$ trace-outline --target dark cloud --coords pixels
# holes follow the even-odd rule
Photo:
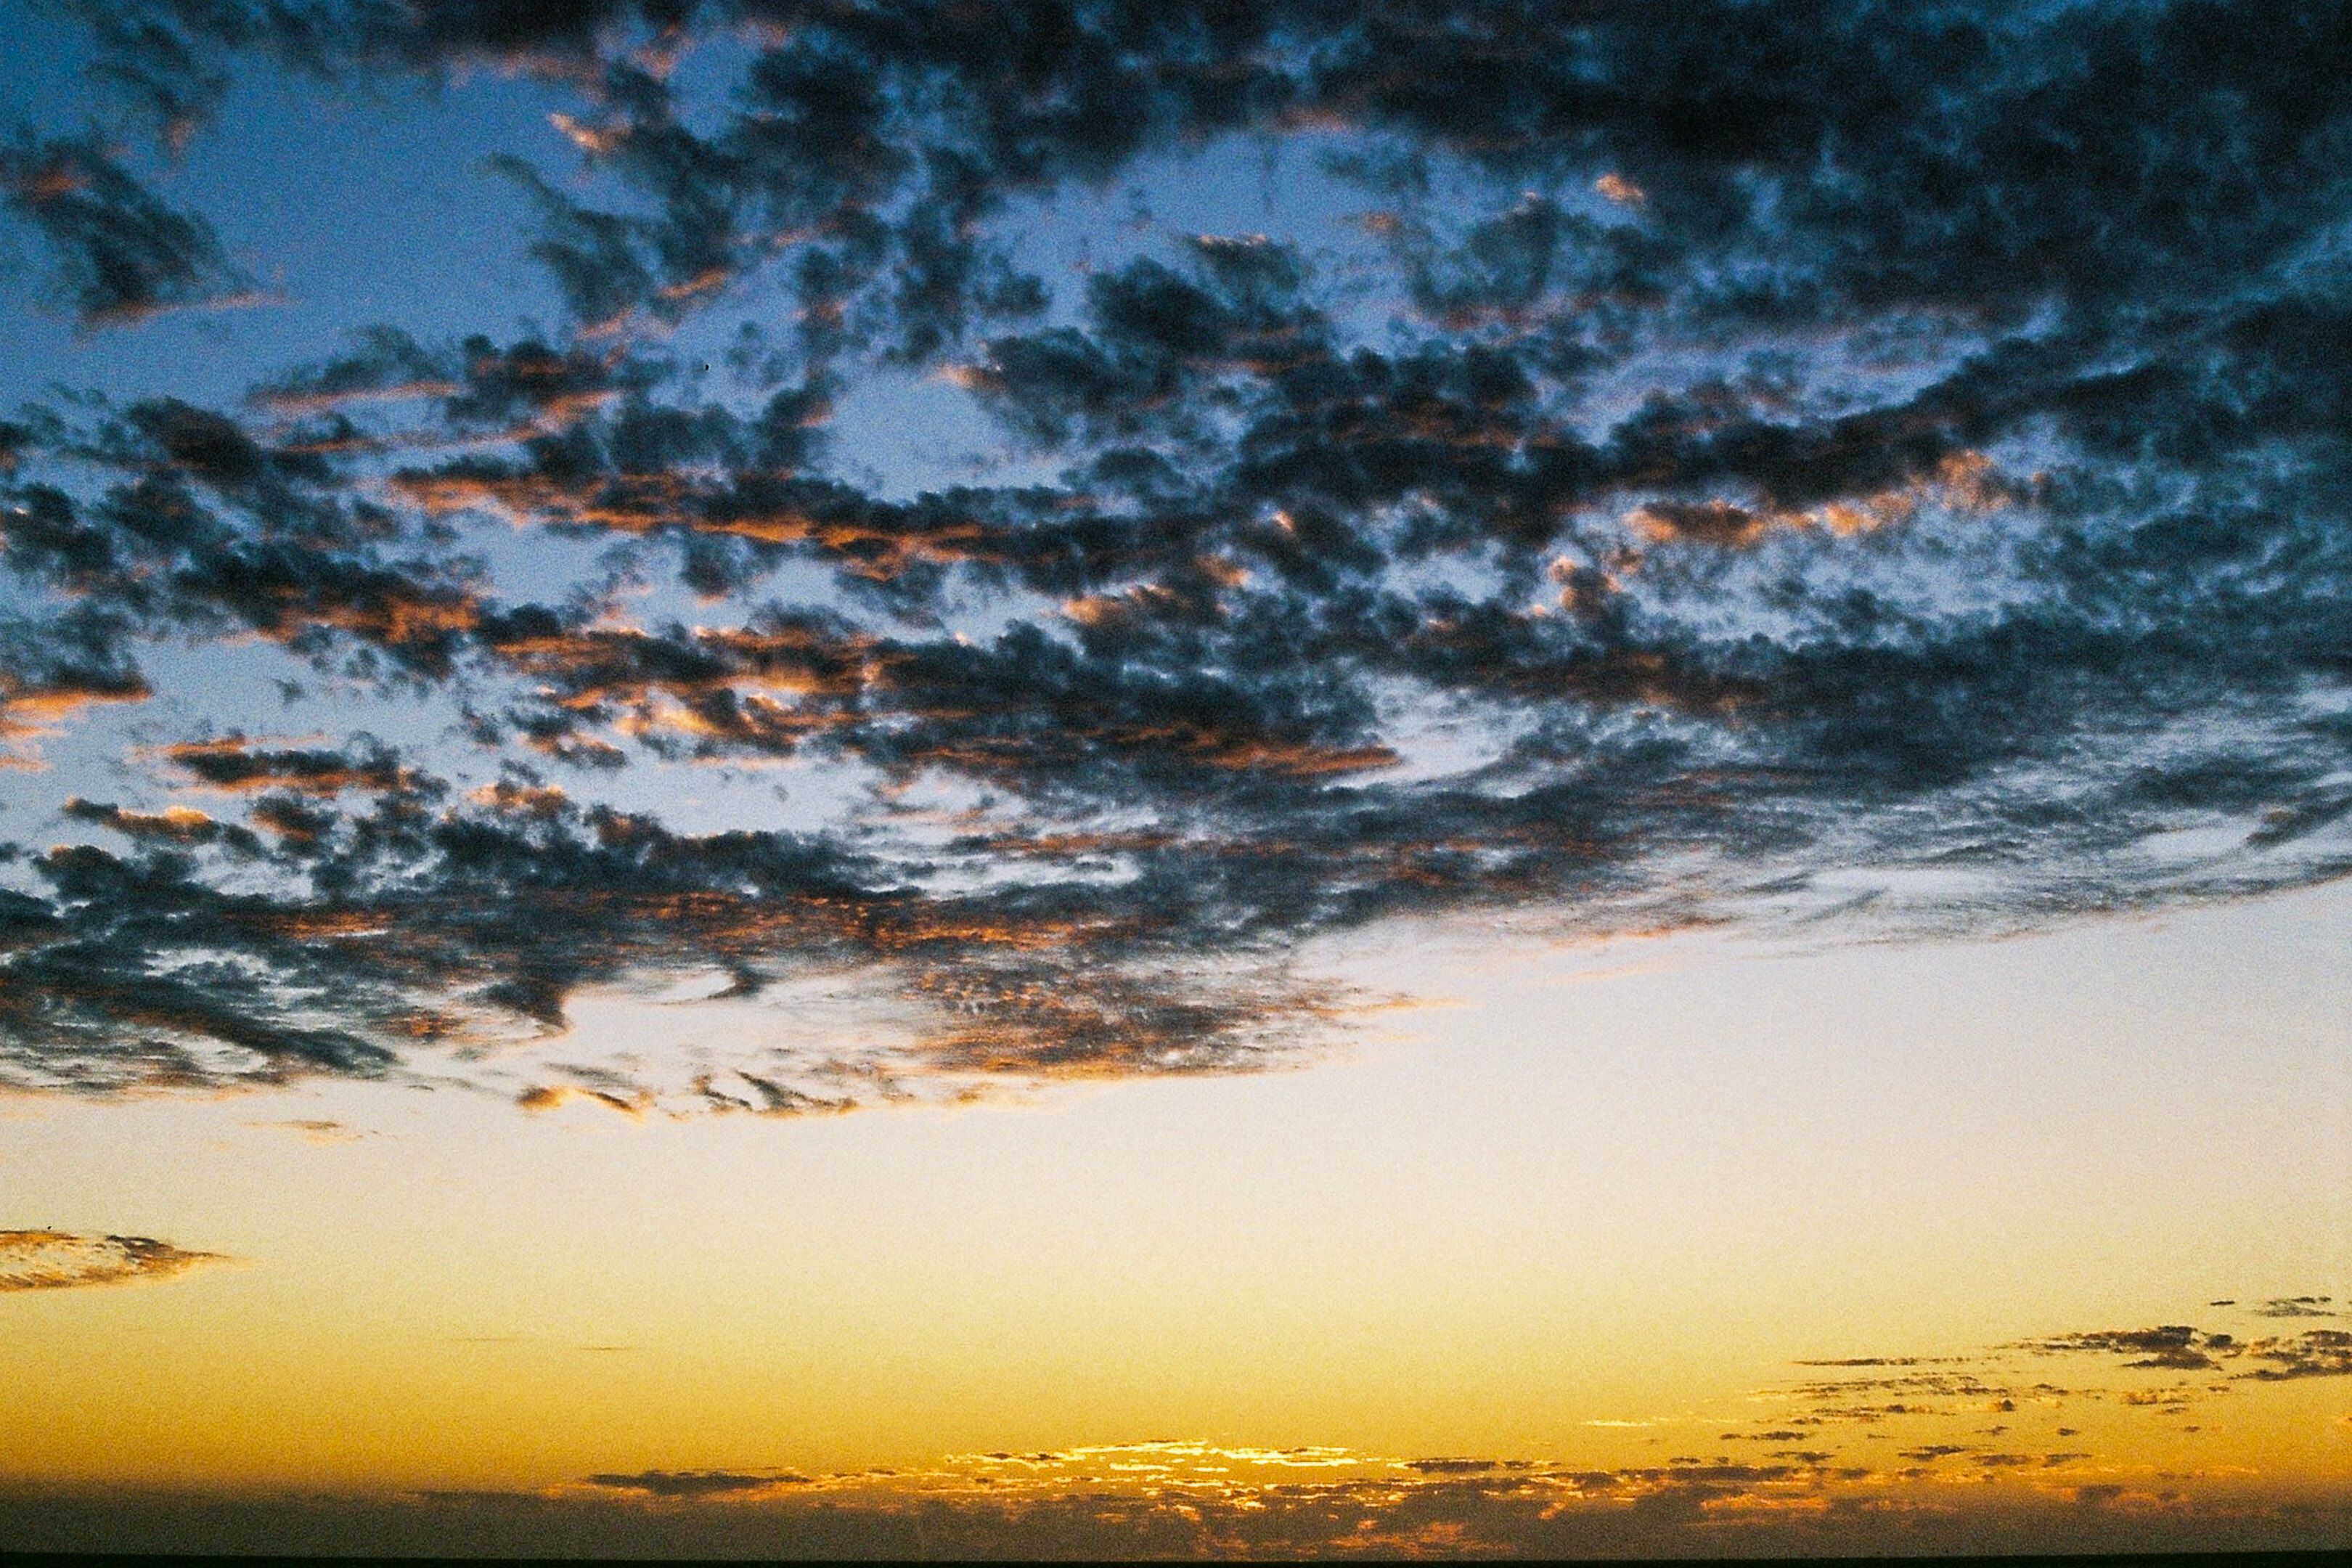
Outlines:
[[[2184,1325],[2168,1325],[2157,1328],[2130,1331],[2108,1331],[2068,1335],[2050,1340],[2030,1342],[2023,1347],[2042,1354],[2091,1352],[2123,1357],[2125,1366],[2138,1369],[2189,1371],[2212,1371],[2265,1347],[2275,1349],[2288,1342],[2273,1339],[2246,1341],[2228,1332],[2206,1331]]]
[[[173,807],[156,814],[130,811],[110,804],[92,803],[77,797],[67,802],[60,814],[70,819],[109,829],[128,838],[185,845],[222,844],[247,855],[260,852],[260,840],[247,828],[232,824],[225,824],[202,812],[186,807]]]
[[[2134,1367],[2180,1370],[2210,1370],[2218,1364],[2209,1352],[2218,1348],[2228,1353],[2231,1337],[2203,1334],[2191,1326],[2168,1325],[2157,1328],[2134,1331],[2110,1331],[2075,1334],[2034,1343],[2033,1348],[2046,1352],[2093,1352],[2132,1357],[2126,1363]]]
[[[0,204],[42,236],[55,258],[54,291],[85,329],[138,321],[163,310],[232,302],[251,296],[255,284],[227,258],[212,226],[201,216],[170,205],[93,140],[40,139],[20,127],[12,144],[0,145]]]
[[[81,1287],[168,1279],[220,1258],[218,1254],[184,1249],[170,1243],[147,1237],[112,1235],[90,1236],[42,1229],[0,1231],[0,1293]]]
[[[275,71],[364,103],[492,63],[567,96],[554,126],[600,177],[583,184],[520,147],[499,161],[568,314],[559,330],[434,341],[359,322],[345,353],[268,377],[238,409],[63,397],[0,428],[0,554],[16,583],[0,633],[0,749],[21,764],[91,704],[144,701],[194,648],[260,643],[351,700],[323,737],[270,741],[250,715],[148,743],[131,760],[158,794],[84,786],[63,818],[95,841],[17,855],[0,1029],[10,1081],[87,1090],[450,1070],[483,1038],[551,1040],[582,990],[718,975],[735,1002],[823,975],[867,990],[877,1021],[858,1051],[635,1068],[549,1058],[495,1087],[518,1100],[792,1113],[893,1095],[916,1079],[1248,1069],[1330,1029],[1351,1002],[1292,973],[1307,943],[1391,919],[1499,913],[1592,931],[1822,917],[1876,932],[1972,931],[2314,881],[2349,871],[2351,289],[2335,239],[2352,204],[2347,8],[2306,6],[2278,37],[2210,6],[1529,5],[1503,12],[1187,5],[395,7],[227,3],[88,12],[105,69],[170,134],[192,133],[235,71]],[[1024,245],[1055,204],[1247,146],[1314,168],[1344,233],[1136,239],[1057,298]],[[93,144],[29,139],[10,155],[12,200],[71,256],[114,245],[132,281],[81,288],[89,320],[217,292],[210,231],[114,188]],[[837,462],[842,409],[918,384],[977,414],[1020,473],[909,493]],[[674,802],[758,770],[792,779],[791,830],[764,805],[687,826]],[[2200,1338],[2076,1347],[2187,1372],[2228,1360]],[[663,332],[736,323],[732,390]],[[1966,1392],[1949,1379],[1833,1401],[1857,1421]],[[370,726],[411,701],[446,730],[394,751]]]
[[[2182,1415],[2201,1400],[2242,1395],[2253,1385],[2352,1374],[2352,1333],[2321,1327],[2295,1334],[2251,1337],[2179,1323],[2144,1328],[2062,1333],[1963,1352],[1924,1356],[1869,1356],[1801,1361],[1800,1367],[1848,1369],[1857,1375],[1825,1381],[1810,1377],[1759,1394],[1784,1408],[1755,1419],[1753,1432],[1725,1432],[1723,1440],[1788,1441],[1805,1432],[1815,1441],[1830,1441],[1841,1427],[1885,1428],[1864,1434],[1868,1439],[1909,1441],[1895,1452],[1923,1478],[1943,1460],[1962,1458],[1980,1468],[2056,1468],[2098,1457],[2089,1452],[1987,1452],[1981,1439],[2032,1431],[2046,1430],[2053,1438],[2080,1438],[2084,1429],[2072,1425],[2042,1425],[2062,1411],[2070,1422],[2086,1408],[2167,1416]],[[2074,1362],[2063,1386],[2041,1374],[2054,1357]],[[2308,1310],[2326,1297],[2279,1298]],[[2194,1380],[2150,1374],[2207,1373]],[[1987,1413],[2001,1417],[1991,1426],[1981,1424]]]
[[[1513,182],[1507,211],[1471,221],[1460,244],[1400,222],[1423,306],[1457,327],[1538,310],[1546,293],[1673,299],[1683,271],[1709,308],[1738,321],[1915,306],[2013,321],[2053,296],[2105,306],[2200,297],[2211,278],[2284,258],[2327,220],[2339,183],[2343,82],[2323,65],[2346,42],[2340,7],[2305,8],[2282,37],[2200,5],[2085,6],[2060,14],[1847,4],[1513,7],[1465,16],[1433,5],[1387,8],[1378,19],[1318,4],[824,7],[740,3],[424,8],[234,3],[160,9],[133,26],[94,5],[108,68],[179,124],[204,111],[226,61],[257,56],[331,78],[438,77],[489,61],[573,81],[584,101],[563,126],[583,153],[636,188],[650,213],[551,212],[541,251],[596,321],[625,299],[657,311],[694,299],[782,235],[800,252],[795,273],[817,317],[875,319],[901,353],[925,353],[977,317],[1034,307],[1033,286],[1007,274],[981,223],[1014,195],[1098,182],[1153,153],[1232,132],[1351,131],[1365,142],[1352,167],[1424,171],[1430,157],[1454,157]],[[657,62],[682,37],[748,25],[757,29],[731,116],[690,124]],[[1553,198],[1518,195],[1528,181],[1594,186],[1645,236],[1606,235]],[[1787,262],[1759,274],[1736,266],[1769,230]]]
[[[1287,1036],[1327,1016],[1338,999],[1252,977],[1199,973],[1197,923],[1211,912],[1154,880],[1106,909],[1098,900],[1034,886],[929,894],[894,881],[884,863],[823,841],[774,832],[680,836],[646,818],[582,807],[552,790],[501,786],[448,805],[448,791],[382,751],[267,752],[232,741],[174,748],[172,762],[228,790],[266,790],[250,813],[260,832],[208,833],[213,819],[82,805],[77,816],[133,840],[127,856],[93,845],[62,846],[31,859],[49,899],[15,896],[4,1018],[12,1037],[0,1065],[17,1084],[91,1091],[203,1083],[273,1083],[308,1073],[373,1076],[425,1065],[435,1042],[478,1037],[502,1018],[560,1028],[566,995],[582,985],[687,964],[731,974],[741,994],[802,973],[880,968],[923,1022],[920,1045],[890,1058],[898,1074],[1092,1076],[1209,1070],[1276,1058]],[[840,1105],[844,1090],[890,1093],[889,1077],[807,1081],[811,1063],[786,1056],[771,1067],[689,1075],[673,1087],[672,1107],[786,1113]],[[571,1087],[534,1085],[520,1099],[536,1109],[573,1091],[636,1110],[646,1098],[627,1078],[573,1065]],[[226,892],[194,848],[234,854],[265,890]]]
[[[2265,1363],[2241,1374],[2255,1381],[2273,1382],[2311,1377],[2352,1375],[2352,1332],[2337,1330],[2312,1330],[2293,1337],[2252,1341],[2244,1351],[2251,1359]]]
[[[1537,1557],[1658,1556],[1731,1539],[1751,1551],[1879,1557],[1923,1549],[1962,1555],[1973,1542],[2027,1555],[2060,1531],[2068,1541],[2123,1553],[2160,1553],[2185,1541],[2220,1552],[2318,1550],[2342,1527],[2341,1511],[2325,1508],[2299,1519],[2279,1510],[2174,1509],[2155,1527],[2116,1509],[2087,1513],[2074,1502],[1971,1499],[1948,1513],[1857,1504],[1801,1521],[1629,1519],[1622,1508],[1544,1511],[1537,1498],[1405,1494],[1388,1508],[1370,1490],[1350,1498],[1278,1496],[1265,1502],[1106,1503],[1098,1498],[1034,1500],[1017,1510],[963,1497],[848,1504],[834,1494],[811,1502],[655,1507],[625,1496],[436,1490],[387,1499],[333,1496],[233,1497],[184,1492],[92,1493],[46,1488],[0,1497],[0,1523],[29,1550],[164,1553],[194,1538],[257,1555],[288,1554],[298,1546],[352,1556],[425,1556],[454,1551],[509,1558],[552,1547],[583,1557],[603,1545],[638,1559],[790,1555],[823,1559],[908,1558],[928,1549],[967,1560],[1267,1556],[1286,1559],[1357,1552],[1380,1558],[1486,1552]]]
[[[602,1489],[633,1492],[661,1499],[694,1499],[761,1493],[807,1482],[808,1478],[788,1472],[769,1471],[744,1473],[714,1470],[668,1471],[656,1469],[631,1474],[599,1474],[586,1478],[589,1484]]]
[[[286,790],[299,794],[334,795],[347,790],[416,792],[434,788],[399,763],[397,755],[369,736],[362,736],[343,749],[272,749],[250,744],[241,734],[213,741],[179,742],[163,749],[167,763],[202,784],[231,791]],[[107,822],[119,826],[120,815]]]

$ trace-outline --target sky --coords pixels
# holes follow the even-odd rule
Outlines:
[[[2339,1546],[2352,1535],[2352,639],[2351,7],[2122,5],[1184,5],[0,0],[0,1543],[31,1548],[746,1555],[1696,1555]]]

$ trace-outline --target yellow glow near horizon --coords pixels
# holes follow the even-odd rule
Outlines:
[[[2236,1384],[2171,1415],[2122,1398],[2184,1376],[2074,1358],[2053,1382],[2104,1392],[2064,1405],[1808,1428],[1801,1443],[1750,1439],[1789,1413],[1801,1359],[1966,1355],[2042,1335],[2189,1322],[2283,1332],[2352,1320],[2244,1320],[2267,1297],[2347,1291],[2347,1071],[2341,954],[2352,893],[2339,890],[1994,944],[1780,953],[1684,937],[1615,950],[1524,952],[1479,974],[1461,954],[1386,978],[1475,1001],[1399,1016],[1418,1037],[1370,1042],[1300,1073],[1042,1091],[1031,1106],[638,1123],[583,1103],[537,1118],[484,1096],[349,1086],[215,1101],[12,1102],[0,1138],[11,1222],[156,1237],[228,1258],[164,1283],[0,1296],[0,1480],[340,1489],[566,1487],[593,1473],[777,1466],[812,1475],[1165,1437],[1249,1449],[1327,1445],[1392,1461],[1454,1455],[1607,1468],[1822,1448],[1887,1472],[1906,1447],[2092,1455],[2048,1484],[2179,1472],[2202,1486],[2337,1487],[2352,1477],[2352,1377]],[[1954,1492],[1965,1458],[1904,1483]]]

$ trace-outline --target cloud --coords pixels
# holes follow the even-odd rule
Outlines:
[[[16,746],[56,731],[79,712],[93,705],[142,701],[152,690],[140,674],[109,659],[111,668],[72,662],[72,649],[58,649],[65,657],[44,670],[37,667],[0,670],[0,747]],[[0,767],[37,766],[29,749],[0,750]],[[7,638],[8,628],[0,627],[0,647],[12,640],[20,647],[37,640],[30,637]],[[29,664],[52,654],[49,647],[27,648]]]
[[[808,1478],[789,1472],[771,1471],[744,1473],[716,1470],[670,1471],[656,1469],[630,1474],[596,1474],[586,1479],[589,1485],[608,1489],[634,1492],[652,1498],[686,1500],[762,1494],[808,1482]]]
[[[2332,1540],[2343,1515],[2264,1477],[2168,1475],[2159,1492],[2073,1468],[2082,1455],[1980,1454],[1969,1468],[1830,1464],[1824,1452],[1754,1465],[1688,1455],[1666,1464],[1574,1464],[1516,1456],[1405,1459],[1338,1447],[1276,1449],[1166,1438],[1037,1451],[952,1455],[926,1465],[827,1473],[762,1465],[601,1472],[539,1492],[436,1492],[363,1501],[320,1497],[222,1504],[202,1497],[106,1497],[101,1529],[90,1530],[76,1496],[0,1497],[12,1539],[83,1546],[163,1543],[202,1519],[209,1537],[258,1552],[295,1536],[355,1553],[391,1555],[433,1542],[473,1551],[524,1542],[603,1542],[644,1556],[745,1555],[755,1550],[834,1557],[939,1552],[958,1557],[1448,1555],[1469,1550],[1525,1556],[1852,1556],[1993,1548],[2028,1552],[2053,1539],[2115,1552],[2185,1542],[2215,1549],[2291,1548]],[[166,1522],[163,1534],[144,1533],[150,1507]],[[2139,1528],[2152,1507],[2160,1534]]]
[[[0,147],[0,203],[45,238],[55,260],[54,289],[84,329],[136,322],[166,310],[248,303],[257,297],[254,282],[227,258],[212,226],[202,216],[170,206],[93,140],[38,139],[20,126],[13,145]]]
[[[1751,1396],[1771,1408],[1748,1423],[1752,1430],[1724,1432],[1725,1442],[1806,1440],[1831,1445],[1814,1462],[1844,1453],[1848,1428],[1864,1443],[1898,1440],[1908,1445],[1894,1451],[1925,1477],[1944,1460],[1961,1459],[1977,1469],[2057,1468],[2102,1457],[2096,1451],[2073,1448],[2035,1456],[2025,1447],[2031,1438],[2079,1439],[2099,1428],[2074,1423],[2177,1417],[2204,1401],[2242,1398],[2264,1384],[2352,1374],[2352,1333],[2323,1328],[2284,1335],[2165,1323],[2148,1328],[2065,1332],[1958,1352],[1810,1359],[1797,1363],[1809,1375]],[[2273,1318],[2274,1302],[2238,1309],[2251,1320]],[[2068,1363],[2063,1384],[2051,1381],[2048,1363]],[[2326,1298],[2278,1298],[2307,1310]],[[1988,1437],[2006,1437],[2008,1452],[1988,1452]],[[1852,1374],[1826,1380],[1813,1373],[1825,1367]],[[2237,1309],[2232,1299],[2208,1305]]]
[[[2216,1349],[2231,1354],[2231,1336],[2201,1335],[2193,1326],[2168,1325],[2157,1328],[2134,1331],[2111,1331],[2075,1334],[2037,1343],[2034,1348],[2046,1352],[2101,1352],[2135,1358],[2126,1363],[2136,1368],[2183,1370],[2210,1370],[2218,1365],[2210,1352]]]
[[[198,1266],[220,1259],[219,1254],[184,1249],[165,1241],[130,1236],[86,1236],[51,1230],[0,1231],[0,1293],[74,1288],[173,1278]]]
[[[335,1120],[316,1118],[253,1121],[246,1125],[258,1129],[281,1129],[294,1133],[306,1142],[319,1146],[336,1146],[360,1142],[374,1134],[365,1130],[354,1128]]]
[[[2294,45],[2253,48],[2187,6],[2078,7],[2059,17],[1839,4],[1378,20],[1281,5],[1229,15],[1127,5],[785,14],[747,3],[520,10],[221,5],[90,21],[105,68],[168,131],[193,135],[236,69],[368,105],[491,65],[562,100],[545,135],[596,177],[575,183],[522,145],[499,161],[565,312],[551,328],[430,338],[355,320],[342,352],[263,377],[238,405],[62,396],[0,427],[0,749],[21,767],[100,705],[168,698],[118,783],[57,803],[79,844],[16,847],[0,976],[0,1079],[89,1095],[386,1074],[478,1081],[530,1106],[575,1091],[647,1110],[785,1113],[1053,1078],[1250,1070],[1297,1060],[1367,1004],[1302,973],[1300,956],[1388,920],[1496,919],[1592,935],[1710,922],[1905,935],[1983,932],[2322,880],[2352,871],[2344,355],[2352,303],[2331,247],[2351,204],[2340,16],[2300,16]],[[805,984],[859,998],[857,1024],[818,1043],[768,1016],[766,1043],[722,1059],[583,1060],[554,1043],[583,997],[710,973],[730,1007]],[[1141,234],[1080,216],[1182,155],[1230,172],[1247,147],[1306,171],[1318,198],[1277,236]],[[860,470],[835,426],[914,389],[987,448],[964,481],[924,488]],[[316,738],[278,742],[246,710],[188,722],[199,647],[333,691]],[[19,208],[66,238],[116,230],[60,204],[113,191],[92,143],[31,139],[11,155]],[[116,301],[210,297],[211,232],[118,192],[141,283]],[[2202,1339],[2131,1352],[2180,1373],[2226,1360]],[[1083,278],[1057,290],[1036,256],[1084,240]]]
[[[768,1530],[793,1532],[804,1521],[919,1521],[930,1542],[1026,1542],[1033,1555],[1067,1539],[1101,1550],[1315,1555],[1339,1550],[1454,1552],[1470,1544],[1487,1552],[1565,1556],[1735,1543],[1755,1552],[1926,1541],[2050,1529],[2079,1503],[2119,1501],[2127,1489],[2105,1483],[2053,1483],[2025,1473],[2084,1458],[2084,1455],[1976,1454],[1967,1494],[1928,1472],[1826,1465],[1827,1454],[1802,1455],[1793,1463],[1746,1465],[1686,1457],[1670,1464],[1599,1468],[1517,1458],[1404,1460],[1341,1448],[1275,1452],[1178,1440],[1050,1451],[956,1456],[929,1468],[810,1475],[766,1469],[668,1471],[593,1476],[553,1499],[627,1495],[662,1520],[757,1520]],[[2207,1499],[2173,1489],[2176,1528],[2245,1525],[2248,1493]],[[1948,1445],[1916,1450],[1929,1460],[1968,1452]]]
[[[281,790],[299,795],[334,796],[347,790],[412,791],[421,783],[416,773],[401,767],[394,754],[367,736],[357,737],[347,750],[266,749],[249,744],[241,733],[216,740],[173,743],[163,750],[163,759],[204,784],[234,792]],[[120,817],[107,819],[110,826],[119,825]]]
[[[2268,1363],[2241,1374],[2258,1381],[2272,1382],[2315,1377],[2352,1375],[2352,1332],[2337,1330],[2313,1330],[2291,1338],[2257,1340],[2249,1346],[2246,1353],[2252,1359]]]

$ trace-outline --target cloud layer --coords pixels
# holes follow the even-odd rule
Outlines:
[[[1310,983],[1300,952],[1384,920],[1478,918],[1591,931],[1823,917],[1868,931],[1973,931],[2312,881],[2352,869],[2352,481],[2340,437],[2352,393],[2347,8],[2301,7],[2287,38],[2214,5],[1446,7],[803,6],[745,3],[512,10],[228,4],[89,17],[96,68],[164,140],[199,135],[241,72],[364,103],[494,67],[566,97],[549,136],[499,163],[564,319],[536,331],[429,340],[356,319],[347,345],[267,379],[243,404],[61,398],[0,425],[0,750],[29,770],[65,735],[116,726],[122,766],[73,781],[0,869],[0,1081],[85,1094],[395,1074],[494,1083],[525,1102],[791,1113],[1014,1079],[1237,1070],[1290,1058],[1369,1001]],[[5,167],[14,207],[47,239],[80,319],[100,325],[231,288],[211,229],[115,184],[96,145],[27,140]],[[814,998],[856,1020],[812,1046],[774,1005],[752,1046],[698,1057],[572,1052],[559,1032],[583,993],[687,988],[738,1005]],[[1119,181],[1236,181],[1261,157],[1297,170],[1306,217],[1276,237],[1149,232],[1084,214]],[[921,396],[986,434],[971,482],[918,487],[864,467],[875,402]],[[279,683],[283,703],[149,721],[229,647]]]

